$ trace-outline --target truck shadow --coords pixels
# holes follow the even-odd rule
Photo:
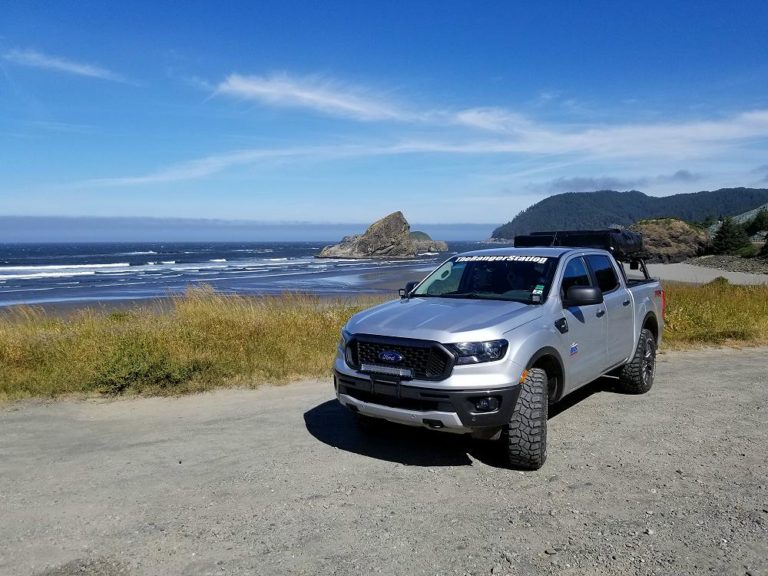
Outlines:
[[[458,435],[384,422],[379,423],[370,429],[363,429],[356,423],[354,415],[334,399],[318,405],[304,413],[304,421],[308,432],[319,441],[335,448],[381,460],[408,465],[429,467],[442,466],[461,466],[472,465],[474,459],[492,467],[509,468],[499,443],[474,439],[466,435]],[[549,418],[552,419],[598,392],[615,392],[613,379],[606,377],[597,380],[568,396],[549,409]]]

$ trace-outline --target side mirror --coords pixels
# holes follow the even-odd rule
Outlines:
[[[406,284],[405,289],[399,289],[399,293],[400,297],[404,299],[409,297],[410,294],[413,290],[418,284],[418,281],[411,281]]]
[[[577,286],[573,286],[568,289],[565,302],[563,303],[565,307],[574,307],[594,305],[603,303],[603,296],[601,291],[598,287]]]

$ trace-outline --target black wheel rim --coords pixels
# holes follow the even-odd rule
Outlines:
[[[647,338],[645,344],[642,365],[642,379],[644,384],[647,385],[652,382],[655,372],[655,343],[652,338]]]

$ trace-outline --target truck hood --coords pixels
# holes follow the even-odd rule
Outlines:
[[[542,306],[507,301],[439,298],[416,298],[392,301],[358,313],[351,318],[346,327],[352,333],[358,333],[431,340],[447,343],[461,341],[479,341],[501,338],[505,333],[542,316]]]

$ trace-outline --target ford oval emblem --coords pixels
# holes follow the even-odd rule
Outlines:
[[[395,351],[389,350],[383,350],[378,355],[378,359],[385,363],[392,364],[397,364],[401,363],[404,359],[403,355]]]

